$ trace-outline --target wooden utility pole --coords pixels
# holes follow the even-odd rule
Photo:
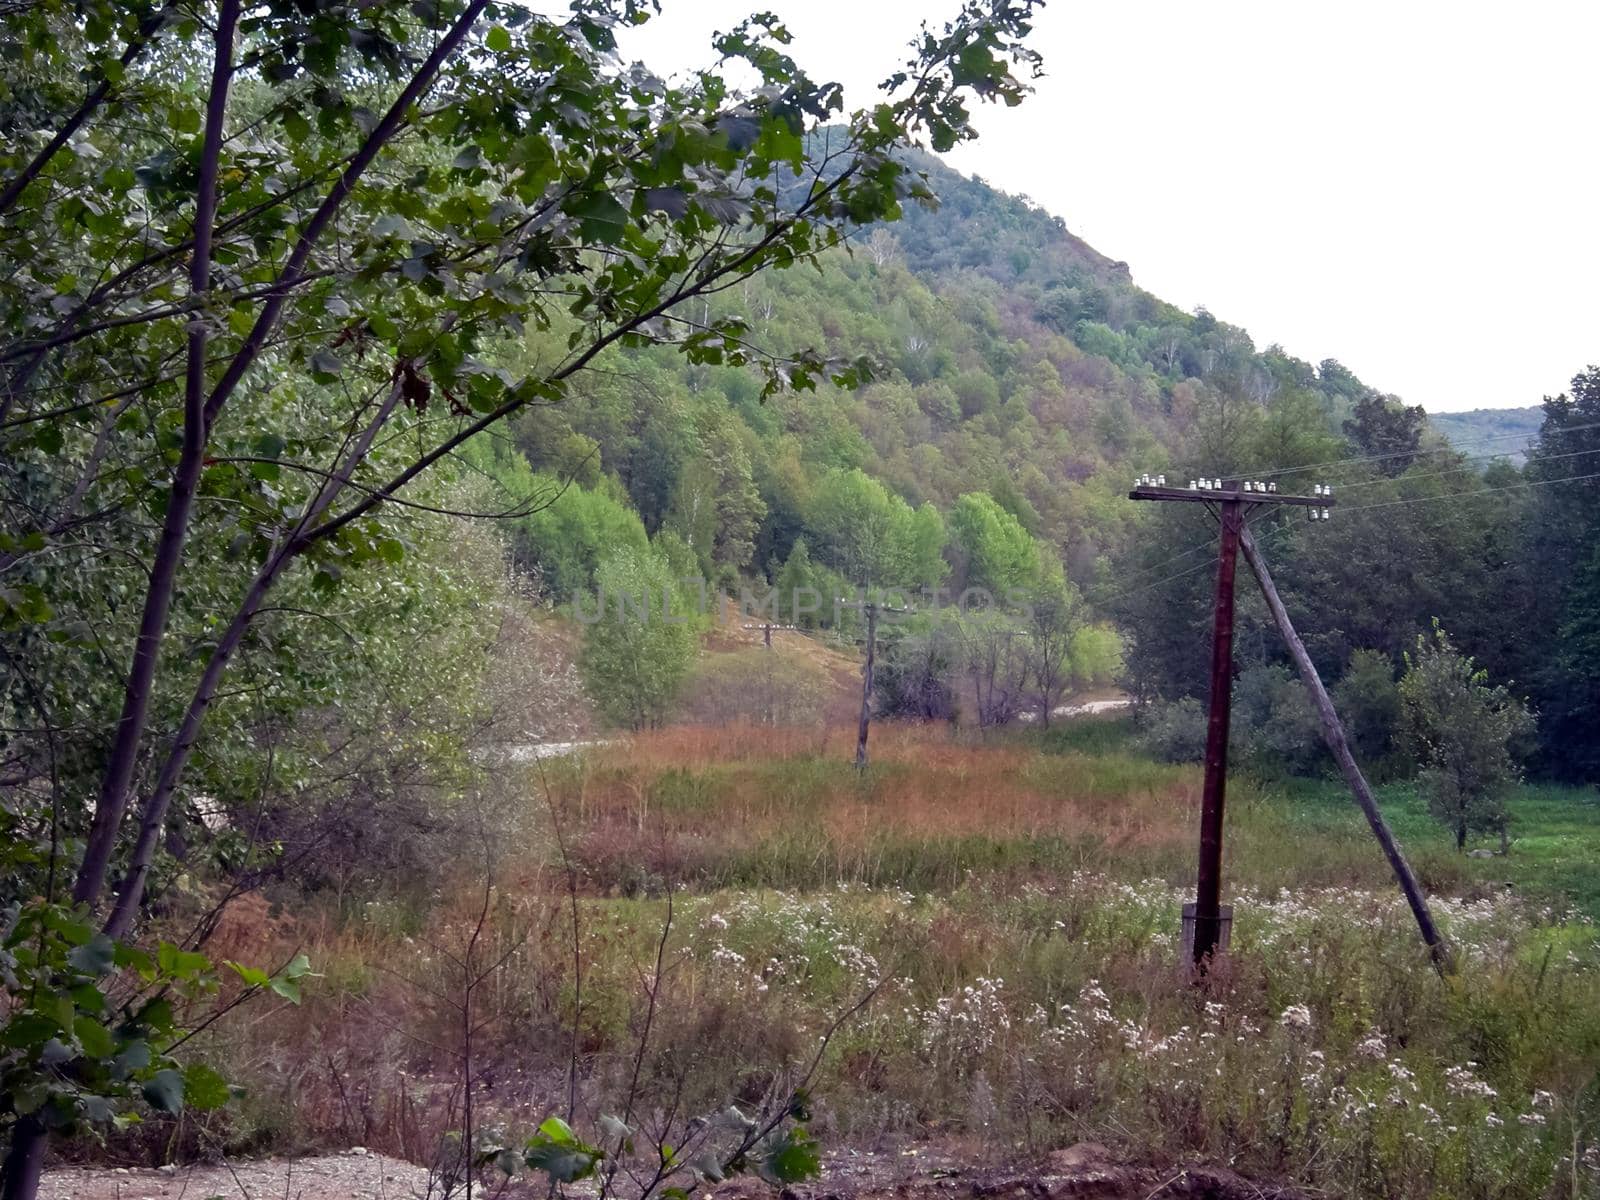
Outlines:
[[[1236,558],[1242,524],[1241,501],[1229,498],[1220,504],[1220,536],[1215,593],[1208,718],[1205,751],[1197,879],[1192,928],[1192,952],[1197,963],[1218,949],[1222,940],[1224,915],[1221,903],[1222,852],[1228,748],[1231,719],[1232,645],[1233,638]],[[1226,915],[1231,923],[1231,906]]]
[[[1381,813],[1370,788],[1350,750],[1343,726],[1319,675],[1293,625],[1249,531],[1243,531],[1239,544],[1259,584],[1268,606],[1318,712],[1325,741],[1379,843],[1404,894],[1436,968],[1442,975],[1453,970],[1453,956],[1434,922],[1423,891]]]
[[[877,620],[879,613],[904,614],[911,612],[910,608],[894,608],[872,601],[863,601],[852,604],[841,599],[840,603],[861,607],[865,612],[867,623],[865,656],[862,673],[863,677],[862,701],[860,710],[855,765],[858,770],[864,770],[868,762],[867,748],[871,710],[871,700],[874,681]]]
[[[1221,527],[1215,595],[1208,723],[1204,767],[1196,893],[1194,904],[1184,908],[1185,943],[1195,963],[1203,964],[1210,955],[1227,948],[1232,918],[1231,907],[1221,905],[1222,851],[1231,698],[1235,568],[1247,508],[1278,504],[1311,507],[1314,516],[1325,514],[1332,502],[1318,486],[1316,496],[1280,495],[1272,484],[1201,479],[1187,488],[1166,486],[1164,477],[1145,477],[1135,483],[1130,499],[1202,503],[1217,516]]]

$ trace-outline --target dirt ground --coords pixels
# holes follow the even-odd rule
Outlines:
[[[960,1153],[928,1146],[887,1153],[839,1152],[830,1154],[821,1180],[779,1193],[757,1180],[739,1179],[721,1185],[707,1195],[709,1200],[1063,1200],[1074,1196],[1120,1200],[1302,1200],[1304,1193],[1248,1181],[1224,1168],[1200,1164],[1158,1167],[1120,1162],[1101,1146],[1085,1142],[1016,1168],[962,1166]],[[427,1170],[357,1148],[338,1155],[158,1169],[80,1168],[46,1173],[40,1200],[417,1200],[427,1195]]]
[[[422,1167],[362,1151],[292,1160],[281,1159],[161,1168],[75,1168],[46,1172],[40,1191],[40,1200],[335,1200],[407,1200],[425,1195],[428,1172]]]

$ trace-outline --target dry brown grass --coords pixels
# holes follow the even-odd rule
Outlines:
[[[1120,759],[1043,756],[1015,743],[979,741],[945,727],[880,723],[873,730],[869,771],[853,769],[854,728],[837,726],[823,729],[738,725],[682,727],[640,735],[548,772],[588,885],[603,891],[760,884],[801,887],[847,882],[918,887],[949,886],[970,869],[1012,869],[1031,874],[1106,856],[1136,854],[1156,863],[1188,843],[1199,789],[1193,772]]]

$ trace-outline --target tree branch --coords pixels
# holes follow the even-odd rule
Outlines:
[[[464,39],[486,7],[489,0],[471,0],[448,33],[442,38],[367,138],[300,235],[243,346],[217,384],[205,406],[207,421],[213,421],[259,356],[278,321],[290,291],[301,278],[313,248],[374,159],[404,123],[409,110],[434,81],[440,69]]]

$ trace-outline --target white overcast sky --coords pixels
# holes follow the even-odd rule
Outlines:
[[[1021,109],[982,109],[979,141],[950,155],[952,165],[1035,200],[1109,257],[1128,261],[1138,284],[1187,310],[1200,305],[1309,361],[1337,357],[1372,385],[1437,411],[1534,404],[1600,357],[1600,113],[1595,86],[1600,7],[1594,0],[1535,0],[1518,4],[1400,0],[1303,3],[1292,0],[1052,0],[1037,21],[1034,43],[1045,55],[1048,75]],[[664,15],[628,37],[623,52],[667,74],[710,62],[709,34],[762,7],[780,13],[795,36],[794,55],[815,77],[841,81],[849,108],[868,103],[924,17],[943,23],[956,0],[663,0]]]

